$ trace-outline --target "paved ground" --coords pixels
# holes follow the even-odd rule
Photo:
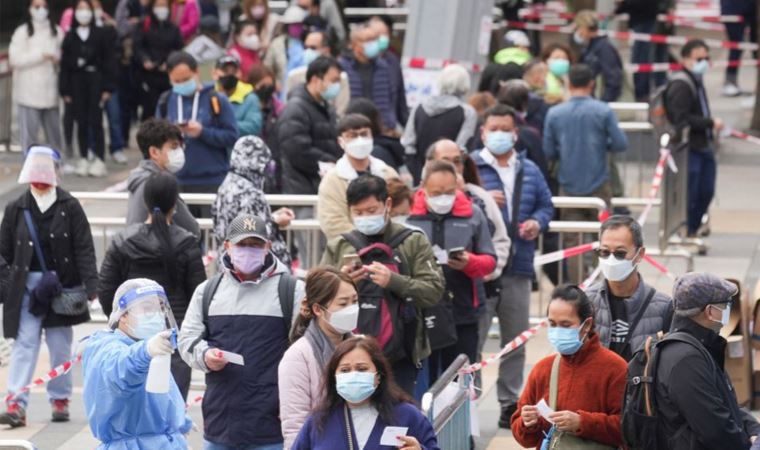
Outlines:
[[[717,195],[711,213],[712,235],[708,238],[709,250],[707,255],[695,257],[695,269],[741,280],[753,287],[760,274],[760,206],[755,197],[760,190],[760,147],[731,139],[725,140],[720,152]],[[0,439],[29,439],[42,450],[95,448],[97,441],[91,436],[85,420],[81,398],[81,373],[77,367],[74,371],[75,389],[72,405],[72,421],[65,424],[51,424],[44,390],[33,390],[29,410],[29,427],[12,431],[0,430]],[[495,392],[496,367],[489,366],[484,372],[484,391],[478,403],[481,436],[476,440],[478,449],[507,450],[521,448],[506,430],[498,430],[496,426],[499,410]],[[749,123],[750,111],[747,104],[748,99],[725,99],[712,95],[712,107],[714,114],[723,117],[727,123],[741,129]],[[4,205],[22,192],[15,182],[18,173],[20,157],[16,154],[0,153],[0,205]],[[108,178],[103,180],[82,179],[72,176],[65,177],[65,187],[70,190],[101,190],[125,179],[128,169],[109,164],[112,171]],[[637,163],[626,165],[628,195],[637,195],[645,191],[653,170],[653,164],[645,165],[642,185],[638,186]],[[535,362],[552,353],[544,333],[540,333],[535,339],[527,344],[528,357],[527,374]],[[124,205],[105,202],[91,202],[84,205],[90,216],[118,216],[124,214]],[[671,281],[648,267],[642,267],[645,278],[663,291],[670,292]],[[677,259],[661,259],[674,274],[682,274],[685,269],[685,261]],[[709,92],[717,92],[723,75],[713,70],[707,77]],[[650,224],[645,227],[646,237],[651,246],[657,237],[656,209]],[[742,68],[741,82],[745,90],[754,87],[754,74]],[[75,333],[78,338],[97,330],[103,324],[88,324],[76,328]],[[47,354],[44,346],[39,359],[37,375],[48,369]],[[191,448],[200,449],[202,440],[200,432],[190,432]],[[0,392],[4,392],[8,369],[0,369]],[[200,409],[197,405],[189,410],[196,423],[201,424]],[[137,150],[129,150],[130,168],[140,159]],[[489,338],[486,351],[497,351],[497,340]],[[535,297],[531,314],[538,315],[540,310],[538,301]],[[102,240],[95,238],[99,257],[103,249]],[[715,59],[725,59],[725,55],[713,55]],[[195,374],[198,382],[202,380],[201,374]]]

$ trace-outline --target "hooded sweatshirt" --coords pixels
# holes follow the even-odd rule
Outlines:
[[[149,178],[153,175],[161,172],[162,170],[154,161],[145,159],[139,162],[138,167],[132,170],[128,179],[128,190],[129,194],[127,216],[127,225],[139,223],[144,223],[148,217],[148,209],[144,200],[144,192],[145,184]],[[200,241],[201,235],[200,228],[197,221],[192,215],[184,201],[178,197],[175,208],[175,212],[172,220],[174,224],[191,233]]]

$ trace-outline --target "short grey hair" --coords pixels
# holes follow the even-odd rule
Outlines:
[[[701,313],[704,309],[705,308],[688,308],[690,309],[678,310],[674,310],[674,316],[679,317],[688,318],[692,318],[696,316]]]
[[[469,92],[471,85],[471,80],[470,75],[464,67],[458,64],[450,64],[442,69],[437,81],[437,87],[440,94],[445,95],[451,95],[461,97],[465,95]]]
[[[461,150],[458,144],[452,140],[446,138],[442,138],[435,141],[427,147],[425,154],[425,158],[427,161],[431,161],[435,160],[438,145],[444,142],[450,142],[457,146]]]
[[[600,241],[605,231],[617,229],[623,227],[628,228],[632,236],[633,241],[635,248],[640,248],[644,246],[643,235],[642,228],[638,221],[630,216],[622,215],[613,215],[604,222],[602,223],[599,234]]]

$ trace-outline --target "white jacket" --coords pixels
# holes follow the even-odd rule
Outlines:
[[[15,103],[31,108],[44,109],[57,107],[59,103],[58,76],[57,65],[49,60],[45,59],[44,55],[49,54],[55,55],[59,60],[61,53],[61,45],[64,33],[61,29],[57,27],[57,33],[54,37],[49,26],[39,26],[35,23],[33,36],[29,36],[27,24],[25,23],[18,27],[13,34],[9,49],[9,61],[13,74],[13,98]]]

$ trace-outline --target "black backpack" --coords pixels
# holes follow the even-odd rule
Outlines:
[[[293,313],[293,302],[297,280],[296,277],[286,272],[281,274],[278,283],[278,296],[283,315],[283,319],[286,327],[286,336],[289,336],[292,323]],[[209,279],[204,288],[202,296],[202,319],[205,329],[202,339],[208,339],[208,324],[210,303],[211,303],[225,273],[221,272]]]
[[[360,309],[357,329],[360,333],[376,337],[385,355],[392,363],[410,357],[414,346],[417,324],[416,308],[410,302],[379,286],[367,278],[357,283]],[[407,263],[397,249],[415,230],[405,228],[387,242],[371,243],[366,236],[355,230],[341,236],[355,248],[363,264],[368,265],[375,262],[385,265],[392,272],[408,276],[409,272]]]
[[[708,361],[712,361],[712,357],[696,338],[686,332],[672,332],[660,339],[656,339],[650,336],[643,347],[635,353],[628,365],[627,382],[622,413],[622,430],[623,438],[628,450],[668,450],[667,437],[661,427],[660,419],[657,413],[656,391],[657,371],[661,349],[670,342],[680,342],[688,344],[698,349]]]
[[[692,79],[683,70],[672,74],[667,83],[657,88],[650,98],[648,113],[650,122],[653,126],[654,134],[657,140],[662,134],[666,133],[675,139],[678,139],[679,128],[684,128],[679,124],[674,124],[670,114],[667,109],[666,98],[667,91],[673,82],[680,81],[687,83],[693,96],[697,96],[697,88]]]

